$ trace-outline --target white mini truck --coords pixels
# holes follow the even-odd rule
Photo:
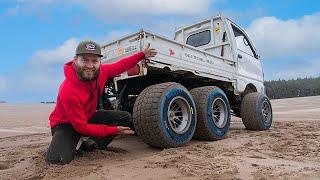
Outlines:
[[[103,56],[102,63],[111,63],[142,50],[150,43],[152,48],[156,49],[158,53],[149,63],[141,62],[131,69],[106,83],[103,99],[104,109],[115,109],[127,111],[133,114],[133,126],[137,134],[146,143],[153,147],[166,148],[182,146],[187,143],[193,138],[207,140],[218,140],[224,138],[230,126],[231,114],[242,118],[243,123],[248,130],[268,130],[272,123],[272,106],[265,94],[264,77],[260,58],[255,47],[245,31],[229,19],[219,15],[208,19],[176,30],[174,40],[144,30],[124,37],[103,46],[102,50]]]

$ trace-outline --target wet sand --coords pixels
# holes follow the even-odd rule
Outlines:
[[[163,150],[152,148],[145,144],[137,137],[117,138],[106,151],[99,150],[76,157],[74,161],[67,165],[62,166],[48,165],[43,161],[43,154],[48,146],[51,138],[48,125],[48,116],[54,105],[50,104],[0,104],[0,179],[125,179],[320,179],[320,96],[311,97],[295,98],[277,100],[272,100],[274,115],[274,123],[270,130],[261,132],[247,131],[239,118],[232,117],[232,123],[230,131],[225,139],[218,141],[200,141],[192,140],[187,146]]]

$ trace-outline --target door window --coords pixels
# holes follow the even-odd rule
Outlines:
[[[235,40],[237,45],[237,48],[243,52],[251,56],[256,57],[255,52],[254,54],[253,48],[248,39],[242,31],[241,31],[236,27],[232,25],[232,28],[235,36]]]

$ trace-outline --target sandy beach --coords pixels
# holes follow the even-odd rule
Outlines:
[[[200,141],[192,140],[187,146],[163,150],[150,147],[142,142],[137,136],[116,139],[106,151],[97,150],[77,157],[70,164],[62,166],[48,165],[44,162],[43,155],[51,139],[50,130],[48,124],[48,116],[55,104],[0,104],[0,179],[320,179],[320,96],[309,97],[295,98],[276,100],[272,100],[274,115],[272,128],[267,131],[249,131],[245,129],[240,118],[232,117],[232,125],[226,138],[219,141]]]

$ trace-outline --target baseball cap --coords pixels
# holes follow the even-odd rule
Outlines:
[[[76,49],[76,55],[85,54],[95,54],[101,57],[104,55],[101,54],[101,50],[100,45],[93,41],[88,40],[80,42]]]

